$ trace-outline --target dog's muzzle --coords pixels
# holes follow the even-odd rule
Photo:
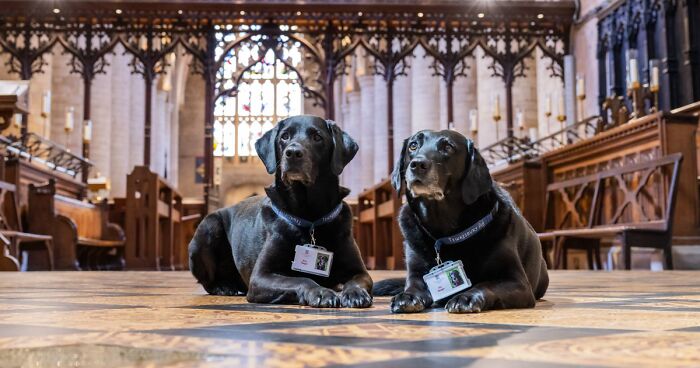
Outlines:
[[[311,173],[312,166],[308,155],[303,148],[297,145],[290,145],[283,151],[280,167],[283,181],[287,183],[297,182],[301,182],[306,185],[311,183],[313,181]]]
[[[439,183],[439,178],[437,173],[433,166],[431,161],[421,158],[416,158],[411,161],[406,171],[406,181],[408,189],[414,197],[426,197],[432,199],[440,200],[444,198],[444,192]]]

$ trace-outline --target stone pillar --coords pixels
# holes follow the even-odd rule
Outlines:
[[[130,123],[129,127],[130,131],[129,144],[129,168],[128,172],[131,172],[134,166],[143,165],[144,129],[144,117],[145,103],[144,99],[145,93],[145,86],[142,76],[133,73],[130,77]]]
[[[42,116],[43,101],[44,93],[51,91],[52,85],[52,65],[53,55],[49,53],[44,54],[44,61],[48,63],[42,69],[43,73],[35,73],[31,79],[29,89],[29,118],[28,131],[35,133],[46,138],[50,139],[50,122],[51,116],[50,111],[47,117]]]
[[[361,119],[360,123],[362,131],[360,140],[360,144],[363,148],[360,152],[362,159],[362,169],[360,173],[362,178],[362,188],[368,188],[376,183],[374,176],[374,168],[375,158],[374,151],[376,141],[374,136],[375,132],[374,128],[375,122],[375,110],[374,75],[362,75],[357,77],[360,87],[360,93],[361,99],[360,103]]]
[[[92,82],[91,93],[91,119],[93,123],[92,130],[92,138],[90,145],[89,157],[94,165],[90,176],[95,177],[98,173],[111,179],[111,153],[112,127],[112,116],[111,112],[112,106],[112,67],[107,67],[104,74],[97,74]],[[107,56],[107,62],[112,65],[111,56]]]
[[[408,138],[412,133],[412,116],[411,112],[412,108],[412,77],[413,69],[407,69],[408,76],[399,76],[396,80],[394,86],[394,94],[393,98],[394,110],[394,156],[395,162],[399,160],[404,140]]]
[[[557,121],[556,116],[558,109],[558,98],[563,92],[563,83],[561,79],[557,77],[551,77],[551,72],[548,68],[551,64],[551,59],[547,58],[542,58],[543,53],[540,49],[536,49],[536,71],[537,101],[537,112],[538,126],[538,137],[540,138],[551,134],[561,129],[563,125]],[[548,96],[551,101],[551,115],[548,119],[545,114],[547,109],[546,105]]]
[[[129,60],[129,56],[123,54],[123,49],[121,45],[117,45],[111,66],[112,82],[112,98],[111,121],[112,129],[111,133],[110,158],[110,169],[111,189],[110,193],[112,197],[125,197],[126,193],[126,177],[130,170],[130,142],[131,107],[130,104],[131,84],[132,80],[128,64]]]
[[[514,136],[519,137],[525,137],[529,136],[529,128],[538,126],[538,74],[537,60],[541,59],[539,54],[533,53],[531,57],[526,57],[524,61],[526,69],[525,76],[516,78],[513,85],[513,128]],[[524,125],[521,129],[518,124],[517,117],[518,110],[522,112],[524,117]],[[502,105],[505,111],[506,106]],[[506,119],[504,114],[504,121]]]
[[[493,59],[489,57],[484,58],[484,53],[481,48],[477,48],[476,53],[476,75],[479,94],[478,92],[477,99],[479,108],[478,113],[478,136],[475,142],[477,146],[482,148],[490,145],[501,139],[505,138],[507,134],[506,121],[505,87],[502,77],[492,77],[492,70],[488,67],[492,64]],[[497,123],[493,120],[494,104],[494,96],[500,97],[500,107],[501,120]]]
[[[365,187],[363,176],[368,170],[364,165],[366,156],[363,152],[370,148],[363,138],[364,137],[362,120],[361,105],[361,96],[359,91],[352,91],[347,94],[349,115],[349,124],[351,128],[351,134],[358,143],[360,148],[355,158],[351,163],[351,167],[352,177],[350,181],[350,185],[352,192],[355,197],[359,195]]]
[[[471,57],[464,61],[469,68],[466,76],[459,77],[455,80],[453,88],[454,110],[454,129],[467,137],[471,137],[469,117],[469,111],[477,108],[477,88],[476,65],[476,60]]]
[[[374,82],[374,146],[373,144],[374,164],[373,183],[378,183],[388,177],[389,170],[388,155],[388,148],[387,144],[388,140],[388,103],[387,84],[383,77],[379,75],[374,75]]]
[[[82,156],[82,133],[83,109],[83,83],[81,77],[77,74],[71,74],[70,69],[67,65],[70,59],[70,55],[66,55],[57,52],[53,57],[52,74],[52,108],[51,131],[50,135],[52,140],[64,146],[78,156]],[[71,106],[73,109],[74,130],[67,134],[64,129],[66,121],[66,113]]]
[[[421,130],[428,129],[436,130],[440,128],[440,82],[439,77],[433,75],[432,69],[430,67],[432,61],[429,57],[425,57],[425,51],[422,47],[418,47],[415,52],[416,57],[412,60],[411,75],[411,105],[410,103],[412,131],[414,133]]]
[[[196,164],[198,156],[202,158],[202,170],[203,166],[204,149],[203,145],[204,137],[204,81],[200,75],[191,75],[187,78],[184,93],[184,99],[185,103],[182,104],[179,113],[179,120],[182,122],[179,127],[179,148],[178,152],[179,162],[179,167],[184,169],[179,171],[179,183],[178,187],[183,196],[188,197],[197,197],[202,198],[204,194],[203,183],[196,183],[195,177],[197,168]]]

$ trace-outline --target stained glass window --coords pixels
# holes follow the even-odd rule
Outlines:
[[[295,69],[301,66],[302,58],[301,45],[297,42],[292,42],[287,38],[283,39],[285,47],[276,55],[272,49],[265,51],[261,43],[253,36],[250,42],[243,43],[224,54],[227,44],[234,41],[239,35],[221,32],[217,34],[218,43],[216,54],[224,60],[218,73],[217,90],[232,93],[223,93],[214,109],[215,119],[213,135],[215,156],[238,157],[244,161],[247,157],[256,155],[254,144],[264,133],[273,128],[275,123],[291,115],[302,114],[303,95],[298,76]]]

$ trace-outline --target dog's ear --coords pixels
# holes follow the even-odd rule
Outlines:
[[[405,182],[404,177],[405,174],[404,169],[404,157],[407,149],[408,139],[405,139],[398,159],[396,162],[391,175],[391,181],[392,185],[398,194],[400,195],[403,189],[404,183]]]
[[[462,193],[463,201],[468,205],[476,201],[482,195],[490,191],[492,187],[492,179],[485,161],[479,153],[471,139],[467,139],[467,156],[465,166],[465,173],[462,182]]]
[[[268,131],[260,138],[255,142],[255,147],[257,154],[264,164],[268,174],[272,174],[276,171],[277,165],[277,160],[276,145],[278,132],[286,121],[286,119],[277,123],[274,128]]]
[[[326,120],[327,127],[332,137],[333,143],[333,151],[331,157],[331,170],[334,175],[340,175],[345,167],[354,157],[359,149],[358,145],[352,137],[341,129],[333,120]]]

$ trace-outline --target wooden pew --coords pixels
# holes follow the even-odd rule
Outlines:
[[[179,265],[177,269],[189,270],[189,260],[188,247],[189,243],[194,236],[197,227],[201,221],[206,216],[207,210],[206,203],[202,200],[188,198],[183,199],[182,220],[182,236],[176,244],[179,244],[179,248],[176,252],[178,258]]]
[[[357,238],[360,250],[369,269],[385,269],[396,270],[405,268],[403,249],[403,238],[400,232],[397,218],[401,204],[401,200],[395,193],[389,178],[366,190],[358,196],[358,203],[359,225]]]
[[[501,184],[509,193],[524,216],[536,231],[543,231],[543,217],[544,193],[542,189],[546,184],[546,178],[545,171],[542,165],[539,161],[527,161],[523,160],[507,166],[503,168],[499,168],[491,172],[493,179]]]
[[[182,196],[164,180],[144,166],[137,166],[127,177],[126,220],[125,218],[127,239],[126,252],[126,264],[129,269],[169,270],[184,269],[185,251],[182,247],[182,215],[183,207]]]
[[[546,225],[549,231],[538,234],[541,239],[554,241],[557,246],[557,263],[567,268],[567,250],[571,248],[587,250],[589,266],[593,270],[594,260],[600,270],[600,242],[604,239],[618,239],[622,245],[624,258],[624,268],[631,269],[631,246],[663,249],[666,267],[672,269],[672,236],[675,205],[680,167],[683,158],[681,152],[666,156],[638,163],[615,168],[598,173],[561,181],[548,185],[546,200]]]
[[[38,187],[33,184],[29,184],[27,219],[28,217],[29,231],[40,234],[52,235],[54,242],[55,261],[57,269],[92,269],[123,268],[123,254],[125,239],[124,232],[118,225],[108,222],[108,215],[106,203],[97,205],[56,194],[56,183],[52,178],[47,185]]]
[[[87,188],[85,184],[79,180],[70,176],[51,170],[46,167],[34,164],[26,160],[15,157],[11,157],[6,160],[4,180],[15,185],[18,189],[18,199],[20,207],[26,209],[27,203],[27,189],[30,184],[37,186],[45,185],[51,178],[55,183],[56,193],[63,196],[80,200],[85,198]]]
[[[683,157],[678,176],[678,196],[683,199],[677,202],[673,222],[673,245],[696,244],[700,241],[700,204],[697,187],[697,171],[695,137],[697,126],[697,118],[685,115],[671,115],[657,112],[629,122],[601,133],[595,136],[544,154],[539,158],[546,170],[547,185],[583,177],[623,166],[650,161],[677,152],[681,153]],[[541,189],[546,192],[546,186]]]
[[[41,250],[45,251],[49,271],[54,269],[53,243],[51,235],[34,234],[23,231],[23,225],[20,218],[15,185],[0,180],[0,237],[3,243],[10,247],[7,250],[14,260],[18,262],[22,261],[23,244],[32,245],[39,245]],[[27,264],[25,262],[20,263]]]

